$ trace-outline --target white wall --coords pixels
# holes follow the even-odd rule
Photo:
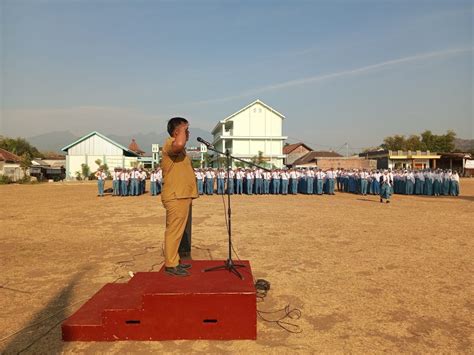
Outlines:
[[[94,135],[70,148],[68,151],[68,155],[87,155],[104,156],[102,155],[111,156],[120,156],[123,154],[123,150],[99,136],[98,135]]]
[[[263,136],[268,137],[273,136],[275,137],[282,136],[282,118],[258,102],[235,116],[231,119],[233,122],[233,137],[244,136]]]

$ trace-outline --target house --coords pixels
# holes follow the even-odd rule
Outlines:
[[[294,161],[298,159],[312,151],[314,150],[302,142],[298,143],[285,145],[283,148],[283,154],[285,155],[285,159],[284,164],[289,167],[293,165]]]
[[[24,177],[24,172],[21,166],[21,158],[18,156],[6,150],[0,148],[0,175],[6,176],[13,181],[18,181]]]
[[[273,108],[259,100],[256,100],[243,108],[224,119],[218,122],[212,131],[213,137],[213,144],[216,149],[224,152],[227,148],[232,155],[242,159],[249,160],[261,154],[263,158],[269,166],[274,166],[279,168],[283,167],[285,155],[283,153],[283,144],[287,137],[283,136],[282,130],[283,122],[285,116]],[[217,162],[216,156],[213,163]]]
[[[370,170],[376,168],[376,161],[358,157],[359,156],[345,157],[336,152],[330,151],[312,151],[294,161],[293,166],[299,168],[317,167],[323,170],[327,170],[331,168],[348,170],[353,169],[365,169]]]
[[[440,158],[436,166],[441,169],[447,169],[456,170],[460,172],[460,174],[464,174],[465,170],[466,162],[471,159],[471,154],[467,153],[461,153],[456,152],[454,153],[440,153]]]
[[[129,143],[128,149],[133,152],[134,152],[140,156],[144,156],[145,155],[145,151],[142,150],[136,142],[135,138],[134,140],[133,138],[130,144]]]
[[[107,164],[108,168],[111,170],[117,167],[124,168],[131,168],[138,163],[140,155],[136,152],[132,151],[98,132],[94,131],[61,149],[66,153],[66,179],[74,179],[78,172],[82,172],[82,164],[89,166],[91,172],[96,171],[99,167],[95,162],[100,159],[101,164]]]
[[[61,160],[59,156],[57,160],[49,156],[48,159],[44,159],[36,158],[31,161],[31,165],[28,170],[29,170],[29,175],[37,178],[38,181],[51,180],[57,181],[65,179],[65,170],[64,166],[65,164],[65,160]]]
[[[437,162],[441,156],[436,153],[428,151],[396,151],[379,149],[381,150],[377,150],[368,152],[360,153],[358,157],[369,159],[375,159],[377,162],[377,169],[425,169],[429,168],[434,169],[437,167]]]
[[[464,170],[464,176],[473,177],[474,177],[474,160],[468,159],[470,160],[466,160]]]

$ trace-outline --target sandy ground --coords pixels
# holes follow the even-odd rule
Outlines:
[[[278,310],[288,304],[302,311],[301,319],[292,320],[303,332],[298,334],[288,333],[275,324],[258,320],[258,341],[188,341],[91,343],[83,342],[62,343],[60,323],[106,283],[128,281],[128,271],[158,270],[163,259],[161,250],[164,230],[164,210],[159,199],[147,195],[136,198],[96,198],[96,186],[91,183],[66,183],[0,186],[0,352],[12,353],[105,352],[204,352],[208,353],[231,352],[245,353],[270,352],[372,353],[376,352],[473,353],[473,241],[474,179],[461,181],[462,196],[438,198],[395,196],[390,205],[381,205],[375,197],[340,194],[333,196],[238,196],[233,199],[235,247],[241,258],[250,260],[255,277],[270,280],[272,288],[264,302],[257,304],[260,310],[269,311]],[[193,224],[193,259],[224,259],[226,255],[226,237],[222,198],[205,196],[195,201]],[[133,263],[119,263],[135,258]]]

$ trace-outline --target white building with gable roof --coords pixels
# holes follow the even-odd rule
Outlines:
[[[117,167],[124,168],[131,168],[139,159],[139,154],[123,146],[98,132],[94,131],[61,149],[67,153],[66,158],[66,179],[74,179],[76,176],[76,172],[82,172],[81,164],[87,164],[92,172],[97,171],[98,165],[94,162],[100,158],[102,164],[107,164],[109,169],[112,170]]]
[[[273,165],[279,168],[283,167],[284,158],[283,149],[284,141],[289,137],[283,136],[283,122],[285,116],[258,99],[223,120],[219,121],[212,131],[214,137],[213,142],[216,149],[222,151],[229,149],[232,155],[247,160],[259,155],[261,151],[264,159],[269,165]]]

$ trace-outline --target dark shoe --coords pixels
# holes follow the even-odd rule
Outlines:
[[[177,267],[165,267],[165,273],[166,273],[172,276],[184,277],[189,276],[189,273],[185,270],[181,268],[179,266]]]
[[[381,197],[380,199],[380,203],[383,203],[383,199]]]
[[[178,267],[185,270],[192,268],[192,265],[190,264],[181,263],[176,267]]]
[[[391,202],[389,201],[388,199],[386,202],[387,204]]]

